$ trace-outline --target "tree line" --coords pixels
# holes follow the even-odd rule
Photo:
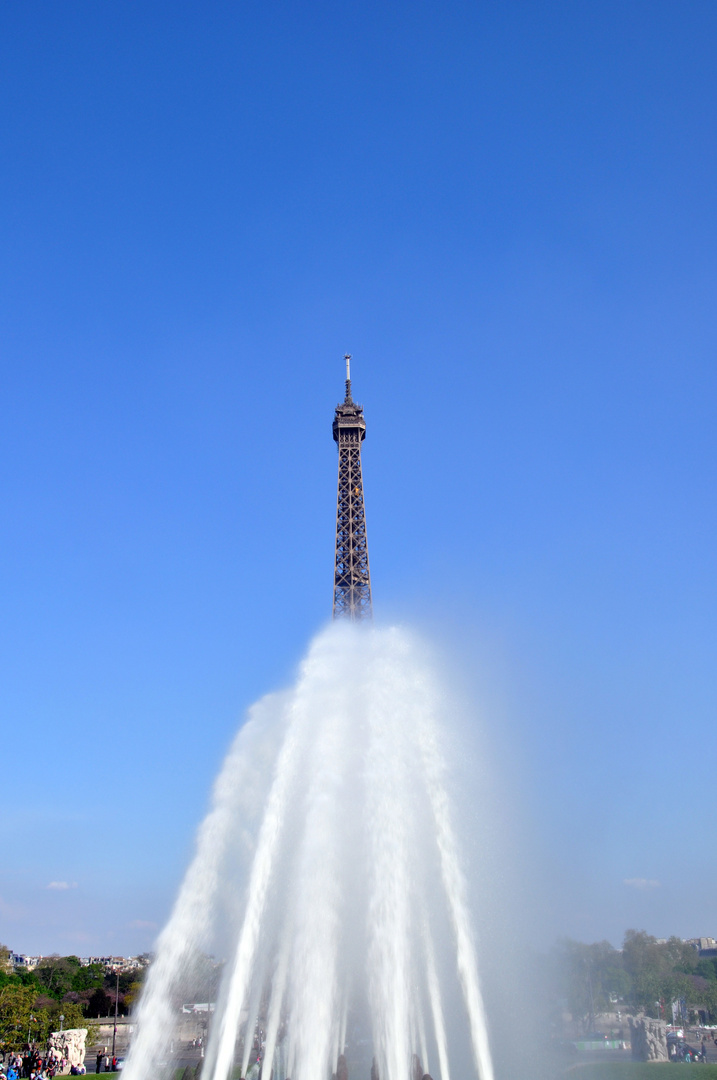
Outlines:
[[[562,1004],[587,1029],[593,1026],[596,1015],[620,1009],[625,1012],[643,1012],[650,1017],[672,1021],[672,1002],[684,1003],[689,1022],[717,1023],[717,957],[700,957],[698,950],[676,937],[661,941],[641,930],[627,930],[621,950],[604,941],[590,944],[564,939],[555,946],[548,958],[548,976],[552,986],[554,1007],[558,1010]]]
[[[53,955],[43,958],[33,971],[12,969],[9,950],[0,945],[0,1051],[19,1051],[29,1043],[44,1044],[51,1031],[86,1026],[87,1019],[113,1014],[117,987],[117,975],[105,971],[102,964],[82,965],[78,957]],[[145,968],[119,974],[118,1014],[125,1015],[138,995]]]
[[[619,1010],[672,1020],[672,1002],[684,1003],[689,1022],[717,1023],[717,957],[701,957],[695,948],[676,937],[661,942],[643,930],[627,930],[620,950],[605,941],[589,944],[567,939],[559,941],[547,956],[538,959],[536,976],[544,991],[539,995],[556,1022],[565,1010],[588,1031],[594,1027],[598,1015]],[[118,977],[98,963],[82,967],[78,956],[46,956],[32,972],[11,969],[9,950],[0,945],[0,1051],[20,1050],[30,1042],[42,1045],[51,1031],[59,1030],[61,1013],[64,1028],[86,1026],[86,1020],[113,1014]],[[221,969],[210,957],[198,957],[191,981],[184,989],[196,1001],[215,1001]],[[125,1016],[138,996],[146,968],[119,974],[118,1014]]]

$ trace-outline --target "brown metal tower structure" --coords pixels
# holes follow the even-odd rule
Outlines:
[[[350,372],[350,355],[346,355],[346,367],[345,400],[336,407],[333,425],[333,438],[337,442],[339,456],[333,617],[355,620],[370,618],[372,614],[370,575],[361,463],[361,443],[365,437],[366,429],[362,406],[355,404],[352,398]]]

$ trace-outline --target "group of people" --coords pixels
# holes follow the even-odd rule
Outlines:
[[[56,1076],[67,1072],[68,1060],[51,1049],[44,1058],[36,1048],[21,1054],[10,1054],[4,1064],[0,1064],[0,1080],[52,1080]],[[118,1071],[118,1060],[116,1056],[111,1057],[103,1052],[97,1053],[95,1073]],[[86,1066],[82,1063],[72,1065],[68,1073],[73,1076],[84,1076],[87,1072]]]
[[[118,1058],[114,1055],[111,1059],[109,1055],[99,1052],[96,1058],[96,1073],[98,1074],[102,1072],[116,1072],[118,1069]]]
[[[695,1047],[686,1042],[681,1032],[678,1034],[668,1034],[668,1053],[670,1060],[674,1061],[697,1062],[706,1062],[707,1058],[707,1042],[704,1033],[701,1038],[701,1045],[699,1050]],[[713,1036],[715,1047],[717,1047],[717,1036]]]
[[[25,1080],[52,1080],[59,1073],[63,1073],[67,1066],[67,1060],[51,1051],[44,1059],[37,1050],[30,1050],[23,1055],[17,1054],[11,1054],[6,1063],[6,1067],[0,1070],[0,1080]],[[86,1071],[82,1065],[82,1073]]]

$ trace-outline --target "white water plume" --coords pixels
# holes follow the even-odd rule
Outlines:
[[[125,1070],[125,1080],[154,1080],[167,1069],[182,998],[191,993],[196,968],[214,941],[225,953],[203,1068],[203,1080],[225,1080],[245,1074],[258,1055],[266,1080],[329,1080],[332,1073],[359,1072],[351,1080],[369,1080],[369,1070],[381,1080],[414,1080],[420,1056],[423,1072],[434,1062],[439,1080],[450,1080],[449,1063],[462,1041],[470,1044],[477,1080],[494,1080],[476,951],[444,756],[445,705],[437,682],[414,639],[404,631],[335,623],[315,638],[292,691],[268,697],[254,707],[234,743],[215,786],[212,808],[199,831],[196,852],[159,945],[138,1010],[138,1027]],[[451,1032],[446,1032],[447,1000],[453,1002]],[[255,1025],[266,1037],[254,1045]]]

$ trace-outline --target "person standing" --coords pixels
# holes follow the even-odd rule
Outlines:
[[[95,1070],[97,1074],[101,1073],[102,1061],[102,1053],[101,1051],[97,1053],[96,1062],[96,1070]]]

